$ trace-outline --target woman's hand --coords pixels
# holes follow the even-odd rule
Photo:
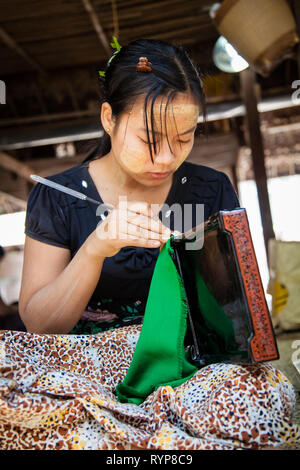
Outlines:
[[[88,252],[92,257],[112,257],[124,246],[132,246],[154,248],[161,247],[171,237],[171,230],[162,224],[159,218],[153,214],[149,203],[139,202],[127,202],[126,211],[118,205],[109,214],[97,227],[89,237]]]

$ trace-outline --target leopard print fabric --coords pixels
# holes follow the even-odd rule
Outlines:
[[[140,405],[121,403],[117,401],[114,391],[117,384],[123,380],[129,367],[142,325],[132,325],[103,332],[96,335],[43,335],[12,331],[0,331],[0,449],[76,449],[107,450],[122,449],[203,450],[257,449],[270,446],[292,449],[300,447],[300,429],[292,420],[295,403],[295,392],[287,378],[270,364],[247,366],[219,363],[200,369],[194,376],[179,387],[161,386]]]

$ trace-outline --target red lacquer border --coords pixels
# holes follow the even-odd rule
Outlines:
[[[225,229],[232,234],[233,241],[237,257],[247,299],[254,330],[254,335],[251,340],[250,345],[254,361],[259,362],[275,360],[279,357],[269,312],[265,297],[251,236],[247,217],[245,209],[228,212],[221,212],[221,215]]]

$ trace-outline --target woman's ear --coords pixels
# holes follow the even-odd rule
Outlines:
[[[104,102],[103,104],[102,102],[100,117],[102,125],[104,129],[105,130],[109,129],[109,132],[112,132],[113,129],[115,124],[112,114],[112,110],[111,106],[108,102]]]

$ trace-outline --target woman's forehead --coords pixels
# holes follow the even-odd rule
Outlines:
[[[177,97],[167,104],[167,100],[163,97],[157,97],[153,109],[153,117],[156,124],[160,124],[161,122],[165,122],[165,118],[166,116],[168,126],[174,124],[174,119],[177,125],[187,120],[189,124],[193,123],[196,126],[199,114],[199,105],[190,98],[185,96],[186,97]],[[145,122],[145,115],[144,102],[145,98],[143,97],[136,101],[130,112],[132,118],[136,121]],[[151,120],[151,106],[152,102],[151,98],[148,102],[147,111],[148,124]]]
[[[168,96],[160,96],[156,97],[153,110],[160,113],[161,108],[164,112],[167,106],[168,111],[172,110],[172,108],[177,111],[195,110],[199,111],[199,106],[195,100],[189,95],[185,93],[176,94],[168,103]],[[133,105],[132,111],[139,113],[144,112],[145,104],[145,95],[138,96]],[[147,103],[147,112],[151,111],[152,102],[152,98],[150,97]]]

